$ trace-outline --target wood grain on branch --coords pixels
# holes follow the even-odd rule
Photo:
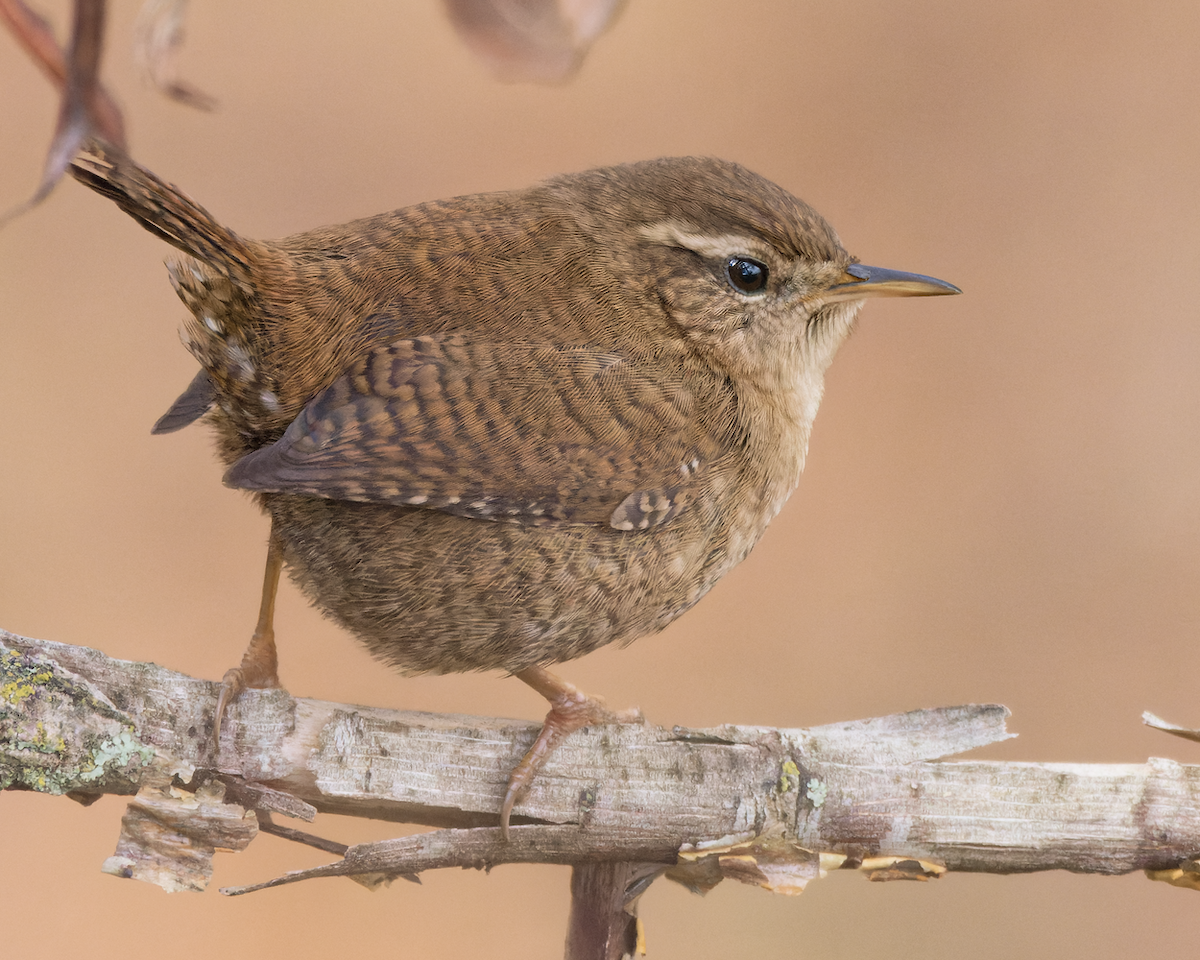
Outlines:
[[[1043,764],[943,759],[1008,737],[1003,706],[977,705],[939,709],[801,730],[732,726],[703,730],[629,725],[591,728],[574,735],[555,754],[514,816],[511,842],[503,842],[495,825],[508,774],[538,731],[536,722],[397,711],[292,698],[285,691],[251,691],[234,706],[217,752],[210,741],[217,686],[151,664],[114,660],[95,650],[0,633],[0,786],[90,798],[103,793],[138,794],[127,815],[120,847],[105,869],[175,888],[203,889],[213,849],[239,849],[251,840],[269,812],[310,820],[320,811],[442,827],[426,834],[347,848],[341,860],[269,881],[264,887],[318,876],[353,875],[369,884],[438,867],[487,867],[510,862],[642,864],[628,873],[629,900],[660,872],[701,891],[728,877],[791,893],[830,868],[859,868],[875,879],[924,879],[946,870],[1003,873],[1056,869],[1111,874],[1147,869],[1157,878],[1194,886],[1200,839],[1200,767],[1157,759],[1144,764]]]

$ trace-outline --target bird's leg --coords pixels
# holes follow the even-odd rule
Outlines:
[[[223,716],[230,703],[246,688],[274,688],[280,686],[277,671],[278,663],[273,624],[275,602],[283,561],[281,543],[272,529],[266,563],[258,622],[240,665],[227,671],[223,678],[215,713],[213,743],[219,745]]]
[[[511,774],[501,812],[501,828],[504,839],[508,839],[509,821],[513,807],[523,796],[550,755],[569,734],[584,727],[597,724],[624,723],[641,723],[644,718],[639,710],[611,711],[601,698],[589,695],[544,668],[535,666],[517,672],[513,675],[530,686],[549,701],[551,706],[537,739]]]

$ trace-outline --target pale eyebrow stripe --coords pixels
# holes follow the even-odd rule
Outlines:
[[[714,235],[701,233],[694,226],[672,220],[664,220],[641,226],[638,230],[639,235],[654,242],[686,248],[703,256],[718,259],[742,254],[764,259],[772,258],[773,251],[758,238],[736,234],[722,234]]]

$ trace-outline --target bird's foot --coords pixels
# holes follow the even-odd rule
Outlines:
[[[274,606],[282,564],[282,549],[279,541],[273,534],[269,543],[258,623],[239,666],[229,670],[224,675],[214,717],[213,734],[213,749],[219,754],[222,722],[229,705],[247,688],[268,689],[281,687],[278,675],[278,663],[273,624]]]
[[[509,839],[509,820],[514,806],[524,795],[550,756],[567,736],[584,727],[604,724],[645,722],[641,711],[635,708],[621,711],[612,711],[601,697],[589,695],[539,666],[514,674],[548,699],[551,705],[538,737],[509,777],[506,795],[501,809],[500,822],[503,839]]]
[[[269,689],[281,687],[277,671],[277,658],[273,630],[255,632],[246,650],[240,665],[227,671],[223,678],[214,717],[213,736],[214,749],[219,751],[222,722],[229,705],[246,689]]]

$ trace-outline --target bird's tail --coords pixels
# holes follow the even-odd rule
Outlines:
[[[147,230],[209,266],[220,271],[236,283],[243,280],[248,271],[247,243],[235,233],[217,222],[210,214],[181,191],[138,164],[121,150],[96,138],[88,138],[73,161],[70,171],[75,179],[113,201]]]

